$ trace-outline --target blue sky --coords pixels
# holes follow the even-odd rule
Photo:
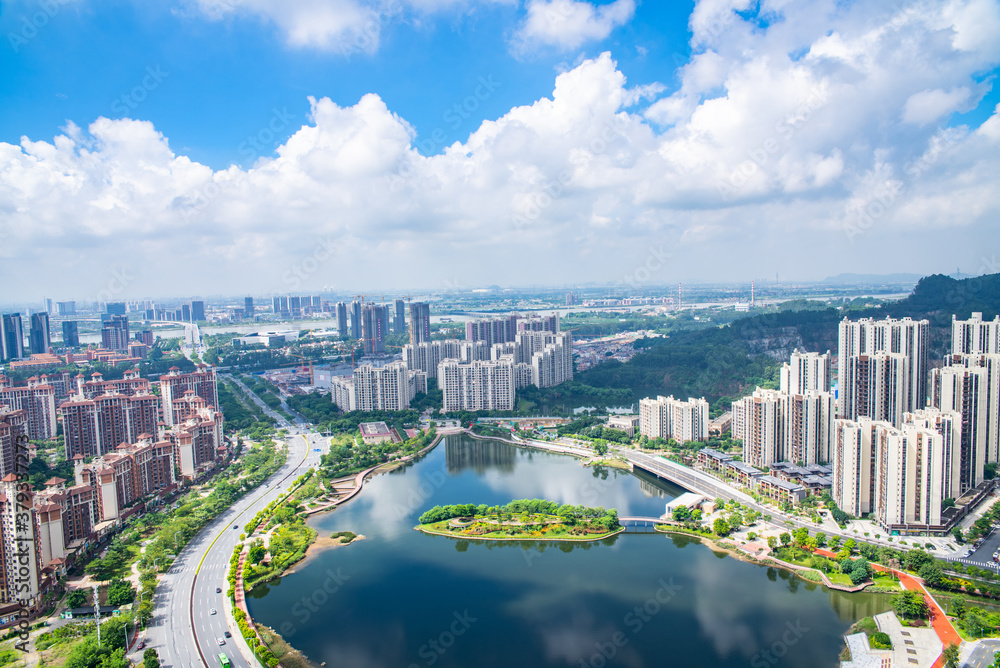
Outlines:
[[[270,20],[246,12],[211,21],[190,6],[162,3],[66,1],[32,39],[0,51],[0,69],[13,75],[0,80],[0,140],[15,143],[24,135],[34,138],[52,138],[69,119],[83,126],[98,117],[148,119],[171,140],[171,146],[216,169],[247,160],[237,147],[271,121],[275,108],[295,118],[268,147],[273,149],[307,121],[308,96],[327,97],[342,106],[354,105],[363,94],[377,92],[392,110],[414,126],[421,153],[438,153],[444,148],[433,137],[445,136],[444,145],[464,140],[484,119],[496,119],[511,108],[551,94],[553,78],[583,56],[594,56],[609,48],[631,84],[675,84],[674,63],[685,62],[690,51],[687,19],[694,2],[647,2],[637,7],[633,20],[604,39],[572,52],[547,47],[523,54],[512,53],[510,38],[525,9],[514,4],[477,7],[466,13],[450,11],[423,16],[412,11],[385,11],[379,51],[367,54],[351,40],[345,49],[290,48],[281,30]],[[14,2],[0,16],[4,33],[21,36],[25,18],[42,11],[36,2]],[[129,92],[141,85],[149,66],[167,75],[155,89],[132,100]],[[477,87],[481,76],[500,83],[489,96],[456,110]]]
[[[685,280],[817,279],[840,273],[997,272],[1000,156],[1000,92],[994,84],[1000,59],[999,0],[896,3],[825,0],[699,0],[690,2],[533,0],[16,0],[0,6],[0,282],[6,293],[40,262],[51,268],[25,289],[25,300],[43,295],[96,300],[122,271],[132,277],[116,297],[372,290],[611,282],[633,289]]]

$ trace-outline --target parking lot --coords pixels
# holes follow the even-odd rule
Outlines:
[[[993,561],[993,556],[996,551],[1000,549],[1000,533],[994,529],[973,552],[970,556],[963,556],[956,559],[956,560],[968,565],[973,565],[980,568],[989,568],[1000,573],[1000,565]]]

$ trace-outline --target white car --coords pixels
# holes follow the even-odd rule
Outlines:
[[[220,637],[217,639],[219,647],[220,646],[225,645],[225,639],[221,637]]]
[[[212,615],[216,615],[217,614],[217,610],[213,608],[210,610],[210,614]]]

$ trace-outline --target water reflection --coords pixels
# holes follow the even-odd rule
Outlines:
[[[445,443],[447,470],[449,474],[457,474],[470,469],[481,475],[489,468],[504,473],[510,473],[514,471],[517,458],[517,448],[502,442],[477,440],[469,438],[454,439],[448,438]]]

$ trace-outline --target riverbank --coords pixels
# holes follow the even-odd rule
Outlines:
[[[357,535],[353,538],[345,542],[342,537],[336,536],[328,536],[318,535],[308,547],[303,557],[284,572],[283,575],[289,575],[300,570],[319,554],[328,550],[343,547],[366,539],[365,535]]]

